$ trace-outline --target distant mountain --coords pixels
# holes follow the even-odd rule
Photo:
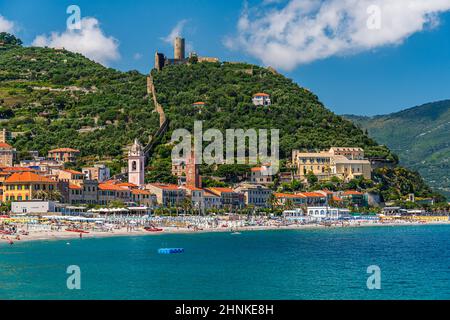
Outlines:
[[[352,121],[363,129],[368,131],[369,135],[380,143],[385,144],[394,152],[400,156],[400,163],[407,167],[419,171],[424,178],[435,190],[445,194],[450,198],[450,99],[438,102],[430,103],[408,109],[392,114],[369,117],[347,115],[343,116]]]

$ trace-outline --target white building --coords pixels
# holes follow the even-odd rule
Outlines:
[[[11,210],[12,214],[39,214],[52,213],[56,212],[56,203],[51,201],[24,201],[20,202],[11,202]]]
[[[329,220],[337,220],[350,214],[350,212],[348,209],[344,209],[327,207],[308,207],[307,210],[307,214],[311,219],[316,221]]]
[[[253,97],[252,101],[255,106],[270,106],[271,104],[271,102],[270,95],[265,93],[256,93]]]

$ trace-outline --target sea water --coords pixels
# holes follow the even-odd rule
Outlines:
[[[283,231],[244,232],[239,235],[224,233],[178,234],[135,237],[121,237],[56,241],[16,242],[12,247],[5,243],[0,243],[0,299],[223,299],[450,299],[450,225],[435,226],[373,227]],[[374,274],[366,272],[370,266],[378,267],[380,289],[370,290],[366,282]],[[67,272],[70,266],[78,268],[80,289],[70,290],[67,281],[72,274]],[[160,255],[157,250],[163,247],[183,247],[186,253],[179,255]]]

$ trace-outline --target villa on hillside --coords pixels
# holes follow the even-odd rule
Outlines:
[[[271,104],[271,99],[269,94],[265,93],[257,93],[253,95],[252,101],[255,106],[270,106]]]
[[[292,164],[295,166],[299,180],[306,180],[311,173],[315,175],[320,181],[324,180],[328,180],[332,177],[336,177],[344,181],[348,181],[358,177],[363,177],[367,179],[371,179],[372,170],[370,161],[364,159],[364,150],[360,148],[338,148],[332,147],[329,151],[313,152],[301,152],[297,150],[292,150]]]

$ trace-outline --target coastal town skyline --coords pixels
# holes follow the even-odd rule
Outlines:
[[[169,51],[174,36],[182,35],[188,39],[188,51],[197,51],[207,55],[219,57],[221,61],[247,61],[267,66],[271,65],[301,85],[318,93],[327,106],[339,114],[361,114],[365,115],[386,114],[425,103],[446,99],[444,84],[450,81],[445,73],[439,72],[449,63],[447,58],[450,47],[448,39],[450,17],[446,5],[424,8],[416,14],[423,20],[420,25],[406,25],[406,34],[399,33],[392,43],[388,40],[375,45],[367,50],[355,48],[319,59],[310,59],[287,67],[271,62],[259,54],[253,54],[243,50],[235,50],[228,40],[236,39],[239,33],[238,24],[246,10],[259,9],[262,16],[272,11],[281,13],[290,6],[301,5],[300,0],[278,2],[268,5],[258,1],[251,1],[247,7],[240,1],[232,1],[225,4],[198,0],[191,6],[182,1],[166,4],[138,1],[132,8],[100,1],[93,3],[78,0],[82,18],[91,19],[86,26],[90,31],[77,38],[77,42],[86,41],[79,49],[89,57],[124,71],[136,69],[145,74],[153,66],[153,58],[149,53],[157,51]],[[55,45],[71,39],[65,28],[68,15],[65,10],[73,3],[66,1],[55,2],[47,1],[39,4],[26,0],[12,2],[0,1],[1,31],[10,31],[22,38],[27,45]],[[129,19],[153,10],[163,14],[151,14],[152,19]],[[115,24],[116,20],[128,21],[126,30]],[[431,77],[437,80],[431,83],[425,80]],[[342,9],[352,12],[344,3]],[[97,39],[97,44],[92,45],[91,39]],[[387,30],[395,36],[397,30]],[[45,19],[51,14],[54,19]],[[309,52],[307,46],[303,52]],[[253,20],[259,21],[256,15]],[[383,2],[376,2],[382,6]]]

